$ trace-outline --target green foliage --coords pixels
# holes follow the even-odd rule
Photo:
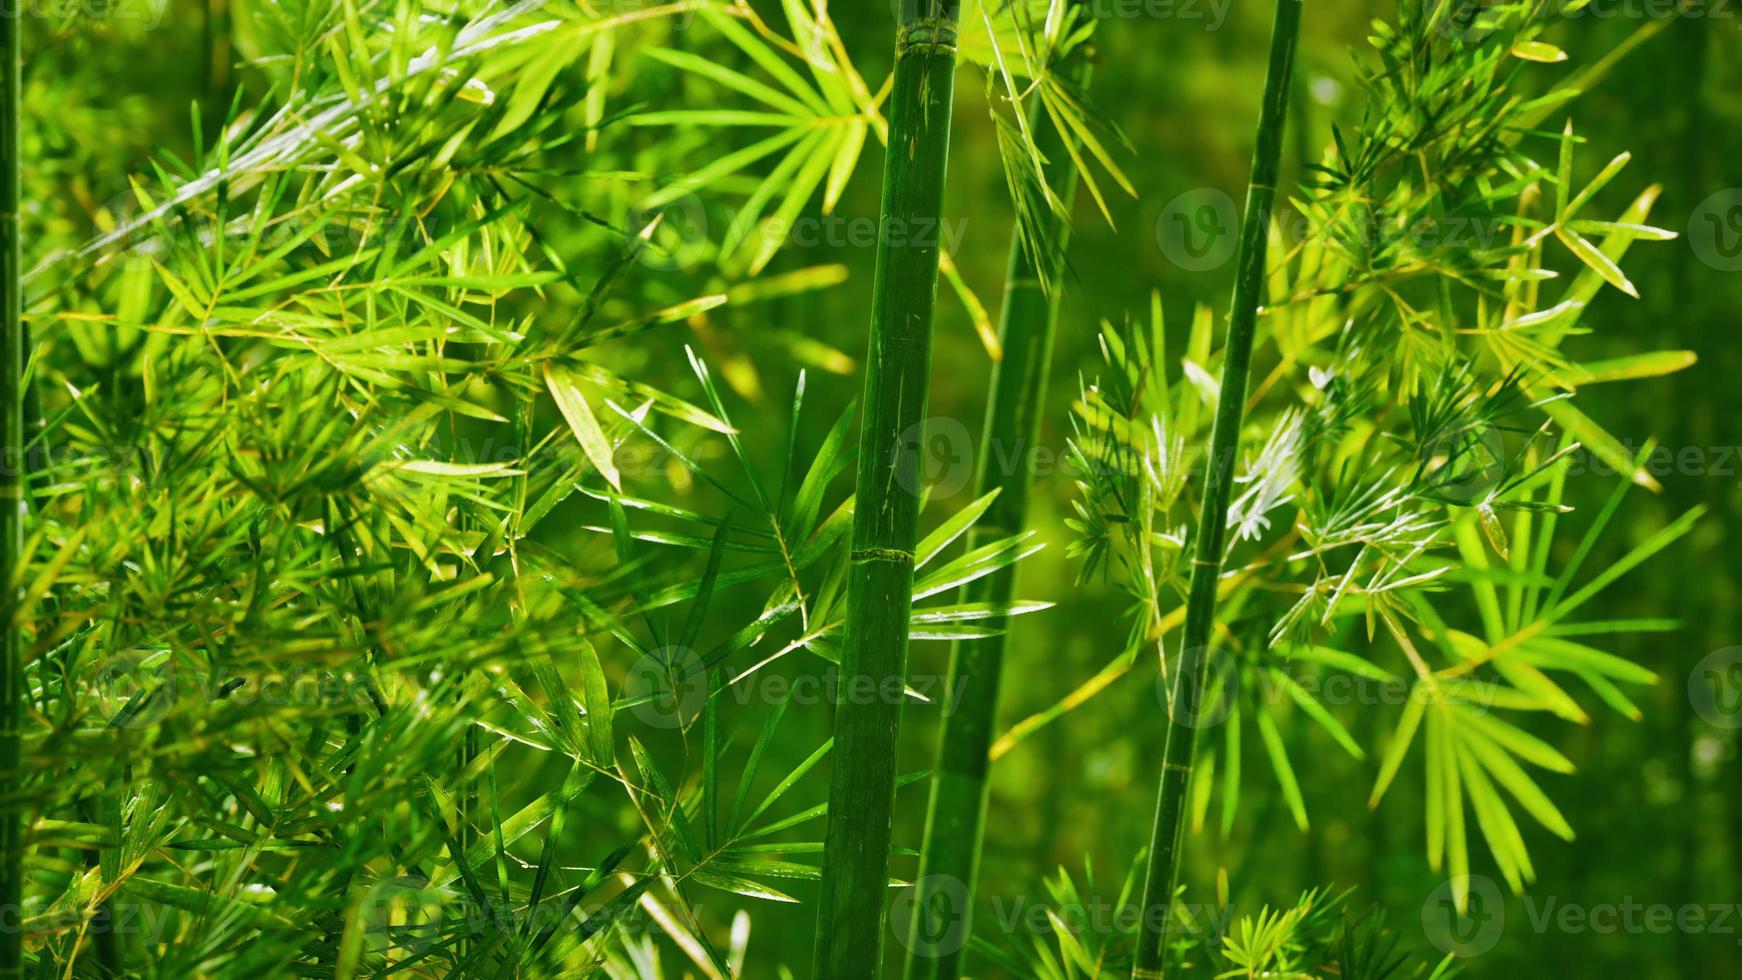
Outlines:
[[[836,679],[845,653],[858,500],[843,474],[876,448],[854,436],[859,410],[834,378],[857,370],[870,261],[797,242],[798,223],[870,213],[870,145],[901,155],[885,11],[699,0],[621,7],[492,0],[175,0],[162,24],[72,16],[5,18],[25,53],[18,140],[0,155],[21,181],[22,256],[3,276],[23,319],[5,324],[8,478],[21,483],[22,527],[4,543],[9,590],[6,724],[0,804],[25,837],[0,873],[22,912],[0,949],[40,976],[790,976],[808,951],[823,863],[827,770],[851,779],[804,684]],[[1671,234],[1649,224],[1659,188],[1631,186],[1626,155],[1604,164],[1562,114],[1616,63],[1609,56],[1556,84],[1537,75],[1562,58],[1549,3],[1489,5],[1454,32],[1461,3],[1403,0],[1361,61],[1359,97],[1275,227],[1217,598],[1209,710],[1184,809],[1231,840],[1256,799],[1314,831],[1334,785],[1309,762],[1323,748],[1371,770],[1373,804],[1420,791],[1428,862],[1455,878],[1491,865],[1517,890],[1541,873],[1535,827],[1569,840],[1584,817],[1563,795],[1578,754],[1551,733],[1608,709],[1637,720],[1656,672],[1620,654],[1674,622],[1611,611],[1622,578],[1684,539],[1699,513],[1631,523],[1624,490],[1657,483],[1590,394],[1690,367],[1689,351],[1582,347],[1611,303],[1652,290],[1627,253]],[[1137,321],[1106,325],[1068,421],[1076,500],[1039,502],[1032,528],[1008,523],[1009,488],[906,502],[914,566],[889,633],[948,646],[998,637],[1011,619],[1116,588],[1127,621],[1065,626],[1109,666],[1070,692],[1078,647],[1013,672],[1026,703],[1053,703],[993,744],[994,760],[1103,693],[1178,630],[1204,488],[1196,472],[1227,358],[1208,307],[1170,335],[1160,294]],[[944,207],[991,230],[931,259],[951,289],[937,313],[951,406],[975,376],[961,348],[1010,357],[975,291],[993,287],[1009,243],[1055,304],[1085,273],[1065,260],[1072,172],[1109,226],[1144,182],[1113,112],[1090,103],[1074,64],[1099,61],[1116,31],[1073,3],[965,5],[960,48],[959,166]],[[1398,931],[1321,890],[1238,918],[1225,894],[1166,953],[1189,976],[1445,977]],[[1090,977],[1131,968],[1135,931],[1075,932],[1061,913],[1042,936],[974,935],[972,955],[1012,976]],[[925,763],[882,741],[896,824],[859,905],[911,874]],[[1592,457],[1626,474],[1594,514],[1576,511],[1575,463]],[[1008,588],[1017,564],[1069,552],[1082,596],[1026,572],[1023,599]],[[1044,884],[1059,911],[1102,894],[1088,863]],[[894,703],[941,712],[955,693],[916,667]],[[990,824],[1006,881],[1028,841],[1015,819]],[[1334,678],[1397,694],[1354,708],[1324,695]],[[1109,710],[1134,745],[1165,727],[1153,699],[1136,722]],[[1253,862],[1234,877],[1271,896],[1300,888]],[[1028,802],[1069,795],[1063,776],[1022,787]],[[1092,846],[1129,852],[1110,815]]]
[[[1578,381],[1593,372],[1557,353],[1603,285],[1632,292],[1616,263],[1632,241],[1674,237],[1642,223],[1656,191],[1648,190],[1619,222],[1587,222],[1576,215],[1626,161],[1615,160],[1575,196],[1573,129],[1556,138],[1530,129],[1532,114],[1577,93],[1522,99],[1507,83],[1542,51],[1531,41],[1554,16],[1543,4],[1499,14],[1477,42],[1447,41],[1434,22],[1450,5],[1405,5],[1402,23],[1375,28],[1379,64],[1366,76],[1367,110],[1353,140],[1339,132],[1309,194],[1296,202],[1307,232],[1272,266],[1259,342],[1275,366],[1251,396],[1259,414],[1243,432],[1241,489],[1226,514],[1231,542],[1206,697],[1186,724],[1223,727],[1200,751],[1190,790],[1195,824],[1202,827],[1221,778],[1223,833],[1235,820],[1245,746],[1260,745],[1276,786],[1303,832],[1309,816],[1282,726],[1300,717],[1358,760],[1369,754],[1313,691],[1339,673],[1368,690],[1402,690],[1398,727],[1384,754],[1372,802],[1382,798],[1425,718],[1428,862],[1449,869],[1461,909],[1470,868],[1465,815],[1470,810],[1504,878],[1518,891],[1535,877],[1506,797],[1558,836],[1574,832],[1523,766],[1568,772],[1572,764],[1500,714],[1545,711],[1583,725],[1590,717],[1551,675],[1563,671],[1624,715],[1639,716],[1620,685],[1655,683],[1653,673],[1582,643],[1562,646],[1556,634],[1617,634],[1645,624],[1570,624],[1563,619],[1693,527],[1698,511],[1687,513],[1574,589],[1583,558],[1615,512],[1620,490],[1595,520],[1567,568],[1549,569],[1567,471],[1582,449],[1608,462],[1620,444],[1573,406]],[[1117,671],[1179,624],[1175,598],[1186,590],[1194,463],[1183,447],[1201,437],[1206,410],[1219,397],[1208,312],[1200,311],[1184,349],[1182,375],[1170,382],[1159,302],[1147,330],[1105,327],[1100,338],[1107,371],[1078,399],[1072,453],[1081,477],[1073,550],[1088,577],[1117,568],[1133,625]],[[1550,236],[1561,240],[1584,269],[1556,296],[1542,253]],[[1481,635],[1456,629],[1440,610],[1476,613]],[[1533,140],[1559,154],[1554,173],[1526,155]],[[1435,228],[1507,228],[1500,243]],[[1649,484],[1639,460],[1621,457],[1619,471]],[[1545,195],[1555,201],[1549,223],[1531,218]],[[1654,354],[1639,363],[1674,368],[1687,360]]]
[[[1182,889],[1171,912],[1178,920],[1167,954],[1168,968],[1180,977],[1226,979],[1346,977],[1358,980],[1402,980],[1407,977],[1446,980],[1461,974],[1448,954],[1436,964],[1402,949],[1399,934],[1388,926],[1383,911],[1350,909],[1351,894],[1315,889],[1302,894],[1290,905],[1276,910],[1266,904],[1253,913],[1241,913],[1227,902],[1225,879],[1216,903],[1189,903]],[[1136,939],[1141,863],[1133,864],[1116,897],[1099,884],[1092,863],[1085,862],[1080,886],[1075,875],[1063,869],[1047,881],[1046,930],[1032,937],[1031,945],[1008,947],[976,939],[977,951],[1007,975],[1032,980],[1072,980],[1130,973]]]

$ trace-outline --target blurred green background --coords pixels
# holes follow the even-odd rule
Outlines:
[[[1742,977],[1742,711],[1696,711],[1688,683],[1707,656],[1742,643],[1736,613],[1742,554],[1731,528],[1742,487],[1741,263],[1696,247],[1683,240],[1633,250],[1626,267],[1645,298],[1635,303],[1609,290],[1585,319],[1595,330],[1568,343],[1583,359],[1671,347],[1698,351],[1698,366],[1672,377],[1583,394],[1582,407],[1626,442],[1696,450],[1702,464],[1661,471],[1662,493],[1634,492],[1592,561],[1614,557],[1688,507],[1705,502],[1712,512],[1691,537],[1609,593],[1612,617],[1677,616],[1681,631],[1623,640],[1613,651],[1656,670],[1662,682],[1641,696],[1643,723],[1603,715],[1583,730],[1549,723],[1539,731],[1580,766],[1576,775],[1543,779],[1580,834],[1571,845],[1525,826],[1540,878],[1527,897],[1506,899],[1497,944],[1465,965],[1472,976]],[[1136,150],[1123,162],[1139,194],[1113,200],[1113,229],[1080,194],[1043,443],[1061,451],[1078,373],[1095,371],[1098,323],[1144,315],[1155,289],[1176,324],[1200,303],[1224,306],[1234,268],[1190,272],[1169,261],[1156,236],[1165,206],[1187,190],[1215,187],[1239,198],[1248,166],[1271,4],[1253,1],[1103,5],[1094,98]],[[260,72],[232,65],[248,53],[222,0],[127,0],[141,17],[40,17],[27,49],[32,260],[101,229],[106,209],[160,147],[188,153],[190,101],[202,104],[207,135],[239,82],[259,95]],[[1147,839],[1164,728],[1152,661],[1014,750],[996,768],[981,889],[987,902],[1041,902],[1042,877],[1090,858],[1103,877],[1117,879]],[[1627,177],[1605,192],[1603,209],[1616,212],[1647,182],[1665,187],[1652,223],[1681,232],[1741,209],[1742,145],[1742,8],[1708,4],[1705,16],[1679,16],[1571,108],[1592,159],[1632,151]],[[1355,763],[1317,733],[1296,734],[1294,752],[1314,827],[1300,834],[1276,794],[1255,788],[1226,839],[1210,828],[1190,849],[1189,888],[1203,896],[1225,868],[1236,908],[1247,911],[1321,883],[1356,887],[1354,904],[1386,907],[1396,928],[1426,950],[1421,911],[1441,882],[1422,858],[1420,780],[1405,774],[1377,813],[1366,807],[1374,763]],[[872,251],[817,243],[783,251],[771,271],[843,264],[844,284],[740,308],[731,305],[618,353],[622,372],[684,387],[684,342],[716,362],[737,393],[731,405],[753,457],[776,459],[797,366],[809,362],[812,384],[800,443],[813,446],[858,387]],[[1077,588],[1063,523],[1074,487],[1056,472],[1038,483],[1031,523],[1050,546],[1024,568],[1021,593],[1059,606],[1017,624],[1003,701],[1007,724],[1053,704],[1116,656],[1125,636],[1121,597],[1100,583]],[[991,307],[999,294],[1012,220],[979,74],[965,70],[958,88],[958,118],[946,207],[965,232],[955,256],[965,279]],[[1286,181],[1360,110],[1352,72],[1372,17],[1392,12],[1381,0],[1309,2]],[[940,308],[931,413],[978,432],[990,365],[963,306],[946,292]],[[1560,905],[1729,908],[1698,929],[1648,927],[1638,912],[1612,930],[1537,922],[1551,900]],[[875,85],[888,68],[892,21],[882,2],[830,9],[862,72]],[[755,961],[807,962],[813,909],[772,905],[756,910]],[[1575,19],[1552,36],[1579,65],[1604,55],[1661,3]],[[707,140],[671,147],[657,133],[604,134],[587,165],[604,171],[719,152]],[[632,38],[624,39],[608,97],[658,104],[670,74],[639,74]],[[767,765],[791,768],[828,733],[827,710],[808,706]],[[904,771],[928,766],[937,709],[907,712]],[[849,217],[875,214],[879,165],[871,151],[838,210]],[[633,287],[649,297],[685,298],[698,271],[640,271]],[[604,180],[575,187],[574,197],[625,218],[635,194]],[[588,255],[606,255],[605,243],[582,224],[553,220],[552,233]],[[903,795],[896,840],[917,847],[924,795]],[[1573,503],[1592,507],[1611,490],[1609,479],[1583,478],[1568,485]],[[569,543],[586,562],[608,563],[609,543],[577,530]],[[1394,715],[1345,716],[1358,738],[1377,741]],[[944,645],[916,645],[914,673],[942,673]],[[1544,66],[1523,79],[1544,88],[1567,67]],[[1728,676],[1718,704],[1734,707],[1742,689]],[[747,594],[744,608],[721,612],[724,624],[754,616]],[[664,43],[707,47],[674,31]]]

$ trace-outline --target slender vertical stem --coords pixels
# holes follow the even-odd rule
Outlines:
[[[14,586],[22,563],[25,468],[23,410],[24,350],[21,295],[20,198],[21,17],[15,10],[0,18],[0,68],[4,79],[0,86],[0,638],[0,785],[0,924],[0,978],[16,978],[22,974],[23,825],[20,729],[22,722],[22,631],[14,616],[17,595]]]
[[[915,917],[905,976],[911,980],[953,980],[962,974],[983,839],[990,759],[1005,650],[1004,621],[991,621],[997,636],[954,643],[949,664],[946,710],[933,771],[924,842],[913,904]],[[1030,484],[1029,457],[1039,438],[1070,228],[1068,219],[1055,214],[1047,218],[1051,250],[1040,267],[1017,233],[1011,241],[999,331],[1002,357],[994,367],[976,477],[976,498],[997,490],[1000,494],[969,534],[969,550],[1025,529]],[[1049,123],[1038,95],[1029,114],[1037,148],[1048,163],[1046,177],[1068,209],[1074,195],[1077,175],[1062,132]],[[1014,598],[1017,567],[1011,564],[962,588],[961,602],[1007,604]],[[942,912],[962,929],[937,944],[925,940],[925,917]],[[1082,51],[1060,68],[1061,77],[1074,86],[1087,85],[1090,63]]]
[[[1179,856],[1187,789],[1195,756],[1198,717],[1210,660],[1208,650],[1223,559],[1233,476],[1248,387],[1250,359],[1266,275],[1268,234],[1280,168],[1280,156],[1302,12],[1302,0],[1278,0],[1266,81],[1238,251],[1237,275],[1225,344],[1220,394],[1213,427],[1183,631],[1183,641],[1171,695],[1170,719],[1145,885],[1142,921],[1133,973],[1134,980],[1164,977],[1173,896],[1178,880]]]
[[[201,80],[202,90],[206,103],[214,112],[217,120],[225,120],[224,114],[230,107],[233,84],[231,65],[233,58],[233,18],[229,0],[205,0],[202,21],[202,48],[205,54]]]
[[[956,54],[957,0],[904,0],[901,7],[892,87],[860,438],[854,529],[835,733],[813,976],[819,980],[876,977],[880,963],[886,910],[889,852],[914,567],[917,519],[915,432],[925,417],[930,376],[932,324],[938,273],[938,224],[947,162]]]

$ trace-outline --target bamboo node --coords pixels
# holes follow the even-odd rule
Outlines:
[[[913,52],[952,54],[956,51],[958,29],[954,19],[949,17],[934,17],[921,19],[909,24],[904,24],[899,28],[897,43],[897,59]]]
[[[910,564],[914,562],[914,555],[912,551],[896,548],[869,548],[856,550],[851,555],[851,563],[856,564],[861,564],[873,562],[886,562],[899,564],[903,563]]]

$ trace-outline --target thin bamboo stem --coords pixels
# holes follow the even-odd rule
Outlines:
[[[1209,646],[1223,561],[1234,468],[1243,420],[1257,316],[1266,279],[1268,234],[1279,178],[1281,152],[1302,12],[1302,0],[1277,0],[1266,82],[1238,252],[1237,274],[1225,344],[1220,394],[1213,428],[1183,630],[1183,641],[1170,700],[1170,719],[1147,869],[1140,929],[1132,977],[1137,980],[1165,977],[1173,895],[1178,881],[1180,848],[1187,793],[1195,757],[1199,709],[1206,685],[1210,656]]]
[[[956,56],[957,0],[904,0],[900,11],[894,72],[889,100],[889,126],[861,426],[853,544],[835,723],[832,772],[812,976],[821,980],[876,977],[881,963],[901,707],[904,689],[918,511],[917,461],[912,437],[926,415],[939,255],[937,236],[919,232],[937,228],[947,162]]]
[[[0,932],[0,980],[21,977],[23,960],[23,780],[21,753],[23,643],[20,623],[15,620],[16,584],[23,561],[25,460],[23,377],[24,373],[19,214],[21,201],[20,152],[21,57],[19,40],[24,18],[13,14],[0,18],[0,61],[4,80],[0,84],[0,638],[0,784],[0,921],[7,924]]]
[[[912,905],[915,912],[905,976],[910,980],[954,980],[962,974],[984,834],[989,769],[1006,643],[1005,620],[993,620],[994,636],[952,645],[947,686],[953,706],[943,720],[933,773],[921,862]],[[976,498],[997,490],[1000,494],[968,535],[969,550],[1024,530],[1031,482],[1027,459],[1038,442],[1054,341],[1070,227],[1068,217],[1052,214],[1047,229],[1052,248],[1040,267],[1018,233],[1012,237],[998,334],[1003,355],[994,368],[976,476]],[[1069,211],[1078,177],[1061,131],[1050,124],[1037,95],[1029,118],[1040,157],[1050,162],[1045,176]],[[1009,565],[962,588],[960,602],[1006,604],[1014,598],[1018,566]],[[964,906],[946,909],[962,929],[938,944],[921,940],[922,917],[938,912],[941,901]],[[1063,79],[1076,88],[1087,85],[1091,62],[1080,52],[1059,69]]]

